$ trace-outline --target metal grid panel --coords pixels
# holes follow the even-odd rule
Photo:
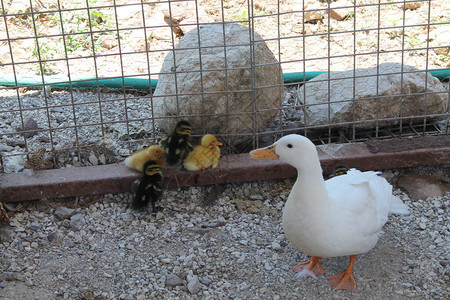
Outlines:
[[[397,137],[448,134],[448,110],[436,113],[425,111],[421,115],[384,118],[358,119],[355,111],[353,119],[339,122],[331,121],[331,95],[318,104],[300,103],[299,90],[306,94],[309,83],[308,72],[324,71],[327,75],[323,80],[330,92],[333,80],[331,71],[354,70],[349,79],[353,80],[353,98],[338,101],[355,105],[357,73],[358,68],[376,67],[385,62],[394,62],[413,65],[422,71],[400,70],[402,91],[404,77],[410,73],[449,68],[449,55],[436,51],[450,46],[431,44],[431,29],[448,27],[450,23],[447,15],[430,0],[414,1],[388,1],[376,0],[356,1],[354,5],[335,3],[324,4],[290,0],[267,1],[263,4],[253,1],[217,1],[212,5],[207,1],[115,1],[111,0],[47,1],[19,1],[19,5],[9,0],[1,0],[0,37],[0,137],[2,148],[2,172],[16,171],[31,154],[42,148],[46,149],[56,167],[114,163],[145,145],[156,143],[163,134],[158,125],[160,118],[176,118],[176,116],[158,117],[153,116],[153,104],[160,99],[153,95],[151,87],[160,74],[163,59],[174,50],[183,33],[193,28],[212,23],[226,24],[235,23],[248,27],[249,41],[255,41],[254,33],[259,33],[278,61],[279,71],[285,73],[298,72],[295,81],[280,81],[274,86],[283,100],[281,106],[271,108],[279,113],[266,130],[259,130],[256,124],[259,111],[255,92],[270,86],[255,86],[255,69],[261,66],[253,61],[248,68],[253,76],[249,88],[241,92],[252,92],[253,121],[249,133],[225,134],[218,137],[228,142],[222,152],[227,153],[246,151],[256,146],[269,143],[284,134],[295,132],[307,135],[317,143],[337,143],[362,141],[373,138],[386,139]],[[310,124],[303,111],[307,105],[325,105],[329,121],[325,124]],[[206,91],[203,86],[202,52],[205,48],[200,41],[198,48],[200,68],[191,72],[200,74],[201,90],[190,94],[199,95],[204,103],[210,95],[221,91]],[[228,73],[234,68],[227,65],[227,47],[224,47],[225,59],[225,91],[231,93],[228,83]],[[344,20],[336,21],[329,12],[351,9]],[[371,79],[377,82],[377,94],[373,99],[378,102],[391,95],[378,94],[379,69]],[[250,143],[237,145],[232,144],[233,135],[244,136]],[[185,22],[175,21],[180,12],[178,5],[186,5]],[[424,90],[413,92],[423,96],[425,107],[429,93],[426,81]],[[406,4],[420,3],[420,8],[416,10],[401,9]],[[209,128],[193,128],[197,136],[202,136]],[[396,99],[403,102],[411,93],[399,93]],[[314,13],[322,16],[315,20],[309,20],[308,14]],[[385,126],[379,125],[388,120],[396,121],[395,125]],[[250,42],[247,46],[254,52],[255,42]],[[176,97],[189,95],[175,91]],[[177,71],[175,67],[175,86],[177,86]],[[360,127],[363,123],[371,126]]]

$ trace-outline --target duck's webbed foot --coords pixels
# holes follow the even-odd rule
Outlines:
[[[297,265],[293,268],[293,271],[297,273],[302,277],[313,277],[324,274],[325,273],[319,261],[322,257],[312,256],[308,261],[301,263]]]
[[[343,272],[339,274],[331,276],[328,279],[333,289],[341,289],[349,291],[353,291],[356,287],[357,286],[353,276],[353,272],[352,269],[354,262],[356,259],[356,255],[351,255],[350,258],[350,263],[347,269]]]

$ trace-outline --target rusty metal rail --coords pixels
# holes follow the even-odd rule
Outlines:
[[[23,173],[8,174],[3,176],[0,188],[0,199],[5,202],[13,202],[97,194],[129,192],[132,181],[140,175],[122,164],[108,165],[50,170],[40,171],[31,176]],[[343,164],[363,170],[375,170],[421,166],[426,165],[450,165],[450,135],[443,136],[429,136],[411,139],[393,139],[350,144],[334,144],[318,146],[318,150],[324,173],[329,175],[336,164]],[[248,154],[235,154],[223,157],[218,167],[207,171],[191,172],[176,170],[168,170],[164,173],[165,177],[165,186],[169,188],[254,181],[287,178],[296,176],[296,169],[280,161],[265,161],[251,159]]]

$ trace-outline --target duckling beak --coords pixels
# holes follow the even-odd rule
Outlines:
[[[224,144],[218,141],[216,141],[216,145],[218,146],[222,146]]]
[[[279,155],[275,153],[276,145],[271,145],[273,146],[268,146],[270,147],[256,149],[250,152],[250,155],[251,157],[256,159],[271,160],[279,159]]]

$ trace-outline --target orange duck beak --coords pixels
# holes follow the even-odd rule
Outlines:
[[[272,160],[279,159],[279,155],[275,153],[276,145],[273,145],[265,148],[259,148],[254,150],[250,152],[250,156],[255,159],[270,160]]]

